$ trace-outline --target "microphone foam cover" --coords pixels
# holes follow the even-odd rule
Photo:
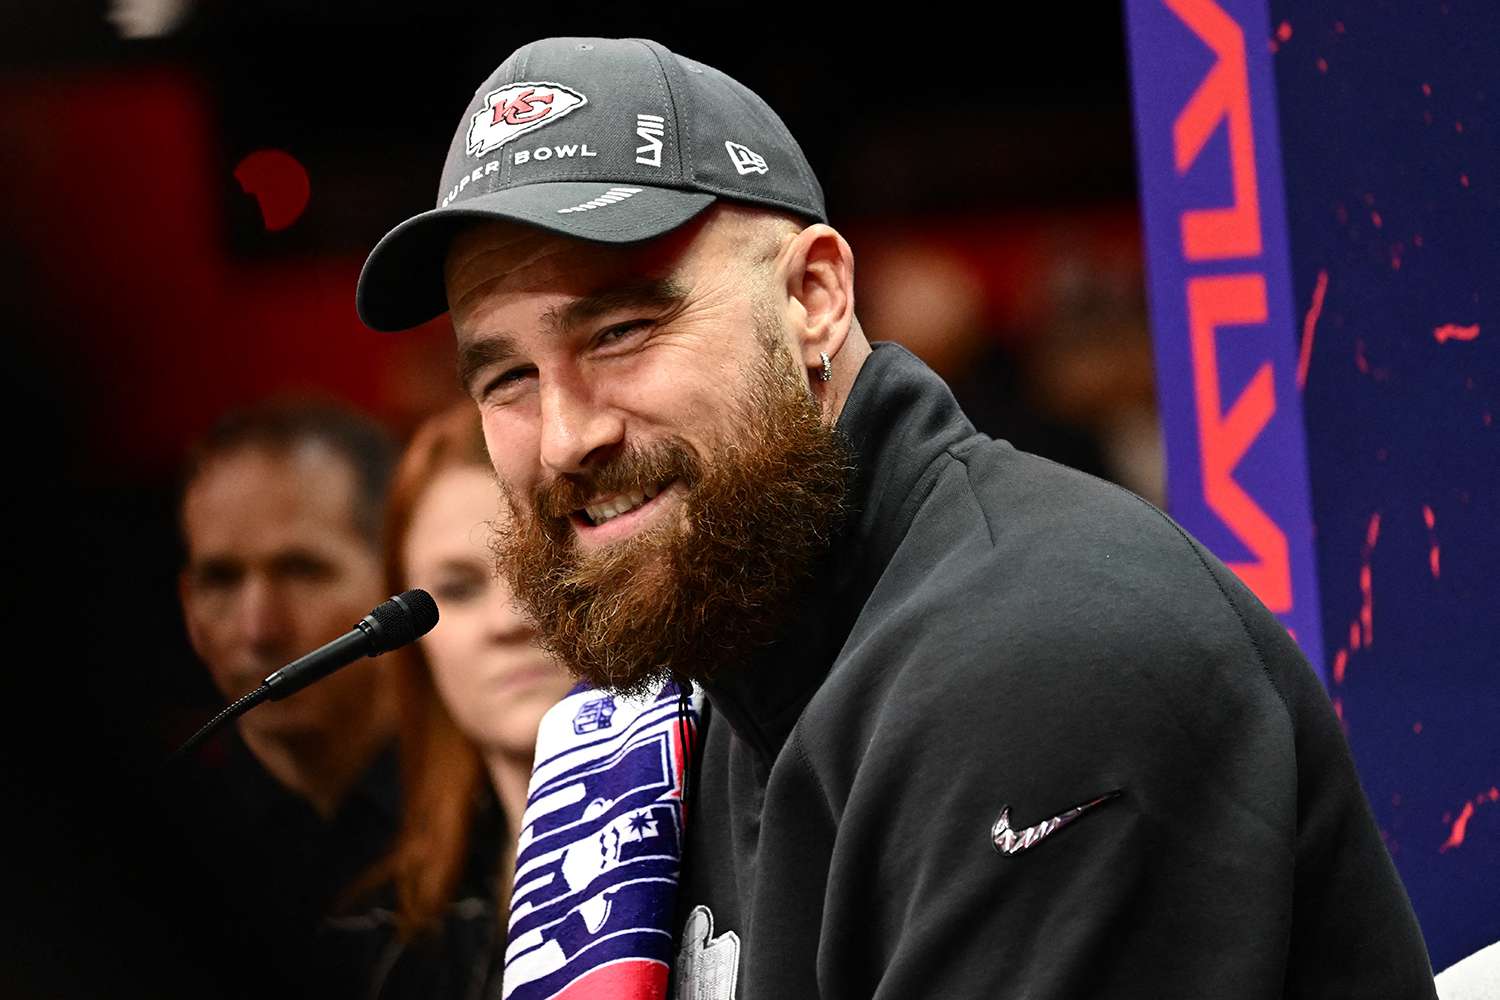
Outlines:
[[[414,632],[412,639],[421,637],[430,631],[439,621],[439,609],[433,597],[423,589],[412,589],[401,594],[395,599],[406,604],[410,612],[410,618]]]
[[[379,605],[371,612],[371,616],[379,627],[376,639],[380,648],[378,652],[386,652],[408,644],[432,629],[438,621],[438,608],[433,598],[424,590],[414,589],[393,597]]]

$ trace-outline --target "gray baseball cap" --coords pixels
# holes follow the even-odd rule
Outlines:
[[[617,244],[648,240],[682,226],[720,198],[768,206],[815,221],[826,221],[823,193],[801,150],[778,116],[754,93],[726,75],[644,39],[550,38],[527,44],[509,56],[479,88],[459,124],[444,167],[437,207],[406,220],[383,237],[368,257],[358,283],[356,302],[361,320],[378,331],[399,331],[425,322],[447,311],[442,267],[451,238],[467,223],[477,219],[510,220],[578,239]]]

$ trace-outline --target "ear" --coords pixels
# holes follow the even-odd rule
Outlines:
[[[816,382],[823,368],[822,354],[833,360],[845,346],[854,320],[853,255],[847,242],[836,230],[825,224],[815,224],[804,229],[785,246],[782,255],[786,287],[790,309],[789,324],[801,362]]]

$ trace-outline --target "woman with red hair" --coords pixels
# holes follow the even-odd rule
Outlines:
[[[391,485],[386,536],[387,582],[392,593],[419,586],[434,595],[442,614],[438,625],[397,665],[403,793],[402,823],[389,856],[367,879],[394,887],[400,940],[408,947],[442,947],[454,983],[427,983],[428,996],[477,996],[494,994],[502,966],[505,923],[516,844],[541,716],[573,686],[565,670],[536,644],[534,630],[513,606],[509,589],[495,574],[489,544],[491,524],[500,512],[499,495],[475,409],[467,403],[430,419],[418,430],[401,461]],[[403,967],[392,960],[393,975]]]

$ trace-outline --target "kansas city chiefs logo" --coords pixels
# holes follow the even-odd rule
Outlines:
[[[481,156],[522,135],[553,122],[587,103],[585,95],[565,86],[544,82],[525,82],[508,85],[487,94],[480,110],[472,116],[467,138],[467,152],[472,156]]]

